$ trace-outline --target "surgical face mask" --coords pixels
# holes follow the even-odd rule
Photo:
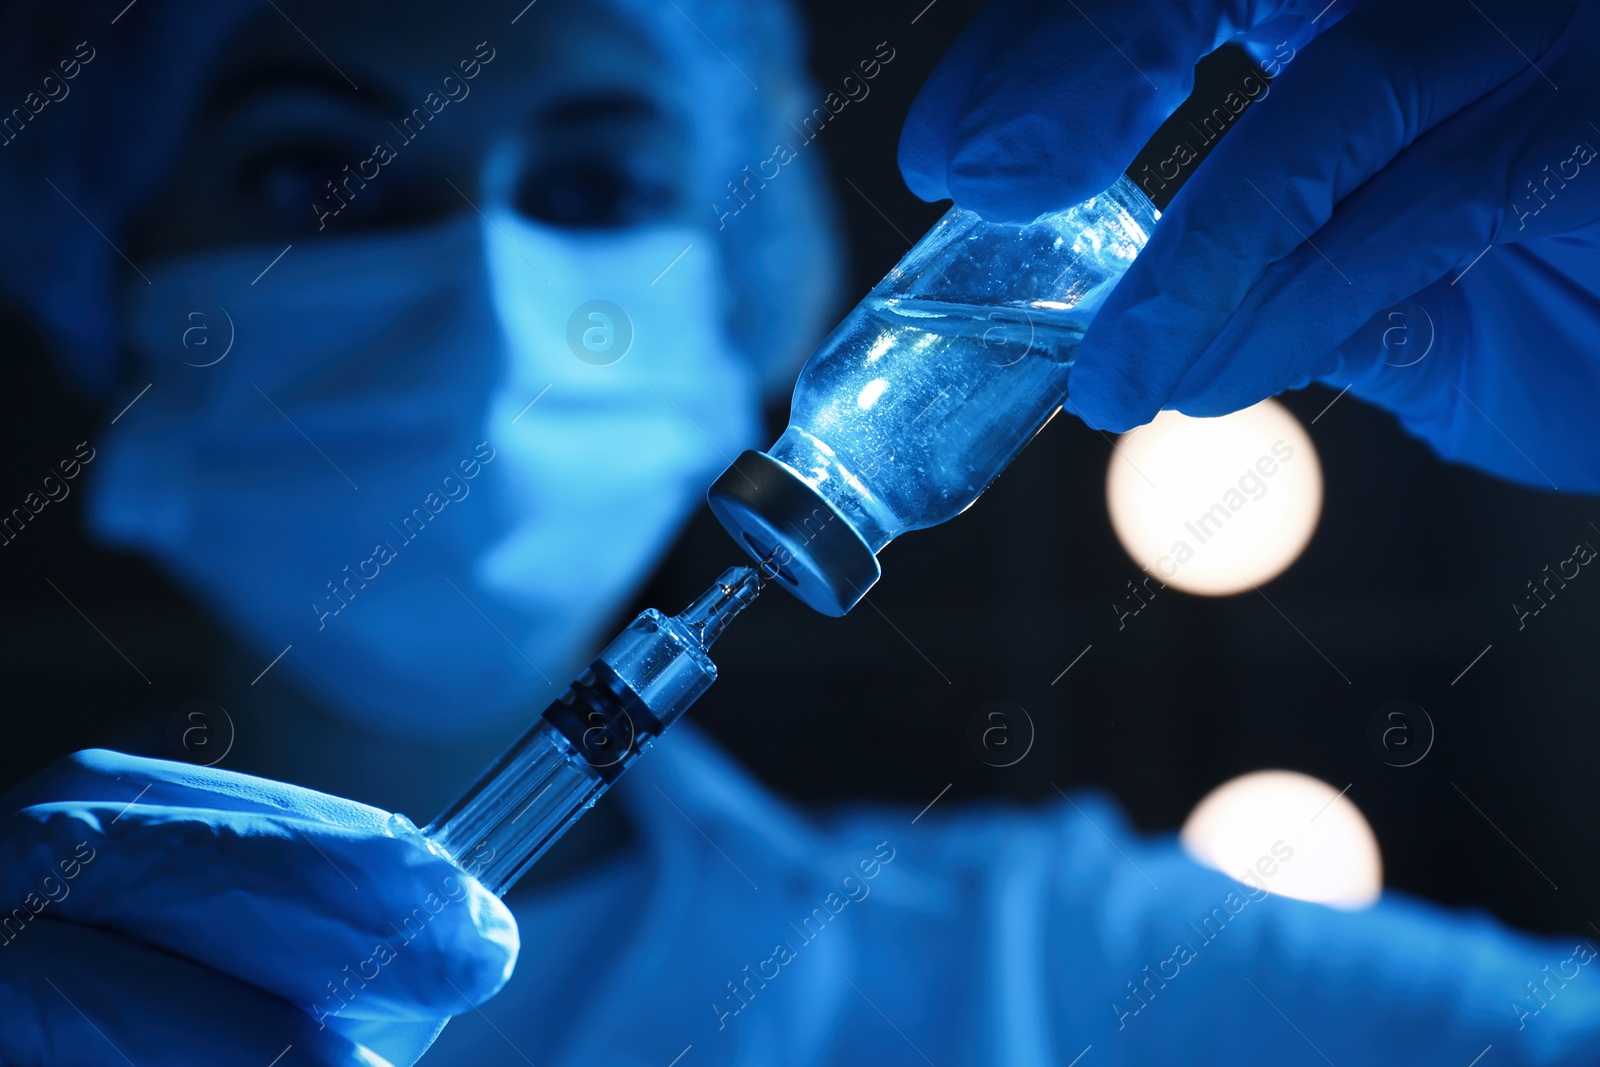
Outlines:
[[[89,525],[102,541],[147,552],[247,637],[262,658],[310,683],[334,708],[421,736],[499,724],[553,699],[698,504],[710,479],[759,431],[756,377],[724,340],[718,296],[723,283],[713,241],[691,228],[579,233],[540,228],[502,209],[417,232],[295,245],[274,262],[275,249],[238,249],[173,263],[130,292],[126,331],[151,387],[111,428],[90,494]]]

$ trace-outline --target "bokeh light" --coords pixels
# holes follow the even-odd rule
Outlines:
[[[1166,585],[1198,595],[1231,595],[1267,582],[1287,569],[1306,547],[1319,519],[1323,494],[1320,464],[1311,440],[1297,420],[1277,401],[1269,400],[1220,418],[1195,418],[1163,410],[1152,422],[1121,436],[1107,472],[1107,498],[1113,526],[1125,550],[1140,567]]]
[[[1256,772],[1231,780],[1211,792],[1192,810],[1179,835],[1185,849],[1197,862],[1272,893],[1349,910],[1365,908],[1378,900],[1382,885],[1382,863],[1378,843],[1368,823],[1348,795],[1315,778],[1295,772],[1277,770]]]

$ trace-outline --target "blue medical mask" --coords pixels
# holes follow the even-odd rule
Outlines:
[[[296,245],[262,273],[279,249],[237,249],[172,263],[130,291],[125,334],[152,386],[110,431],[89,496],[90,529],[104,542],[145,551],[253,642],[263,666],[288,647],[275,669],[294,672],[339,710],[421,736],[500,724],[552,698],[607,635],[601,632],[668,546],[727,459],[753,443],[759,428],[756,377],[725,341],[715,243],[695,229],[663,227],[615,234],[558,232],[486,206],[487,212],[424,231]]]

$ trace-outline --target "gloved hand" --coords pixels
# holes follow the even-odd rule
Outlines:
[[[1278,76],[1267,89],[1244,87],[1226,107],[1244,111],[1174,199],[1144,252],[1105,304],[1084,340],[1071,379],[1071,406],[1093,426],[1120,431],[1142,424],[1165,406],[1198,416],[1221,415],[1316,378],[1387,407],[1441,455],[1528,484],[1600,491],[1600,441],[1589,427],[1600,400],[1600,360],[1591,347],[1600,323],[1600,80],[1600,5],[1574,0],[1387,0],[1355,8],[1344,0],[994,0],[965,32],[917,98],[901,140],[901,167],[912,190],[928,200],[948,197],[988,218],[1020,219],[1072,205],[1110,185],[1190,89],[1195,59],[1236,36]]]
[[[387,813],[359,803],[237,773],[92,750],[73,754],[0,798],[0,1063],[57,1067],[81,1064],[327,1065],[409,1063],[424,1051],[448,1017],[491,997],[509,977],[519,948],[515,921],[499,899],[403,831],[391,834]]]

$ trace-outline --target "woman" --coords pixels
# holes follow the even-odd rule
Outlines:
[[[30,209],[9,236],[9,286],[54,338],[76,381],[102,396],[108,425],[91,465],[88,520],[98,540],[151,555],[242,640],[262,669],[239,705],[279,754],[257,760],[278,776],[425,812],[478,768],[484,749],[449,739],[502,734],[557,691],[595,645],[726,458],[757,439],[759,396],[785,386],[828,301],[833,251],[811,160],[801,154],[732,217],[724,188],[808,99],[785,12],[765,5],[546,2],[518,11],[355,5],[317,16],[221,6],[91,11],[128,38],[58,37],[78,64],[73,90],[17,126],[5,180]],[[396,830],[384,811],[265,779],[95,752],[58,765],[6,795],[5,886],[23,910],[4,931],[2,1049],[19,1062],[162,1062],[412,1062],[440,1034],[432,1061],[816,1063],[913,1056],[936,1062],[1145,1062],[1179,1044],[1221,1062],[1352,1058],[1461,1063],[1491,1041],[1527,1062],[1562,1062],[1594,1025],[1581,954],[1400,900],[1353,917],[1272,896],[1195,865],[1169,841],[1138,841],[1112,806],[1088,797],[1042,812],[859,810],[821,824],[790,811],[685,724],[621,785],[583,832],[597,854],[506,906]],[[1567,984],[1536,1016],[1505,1009],[1545,967]]]

